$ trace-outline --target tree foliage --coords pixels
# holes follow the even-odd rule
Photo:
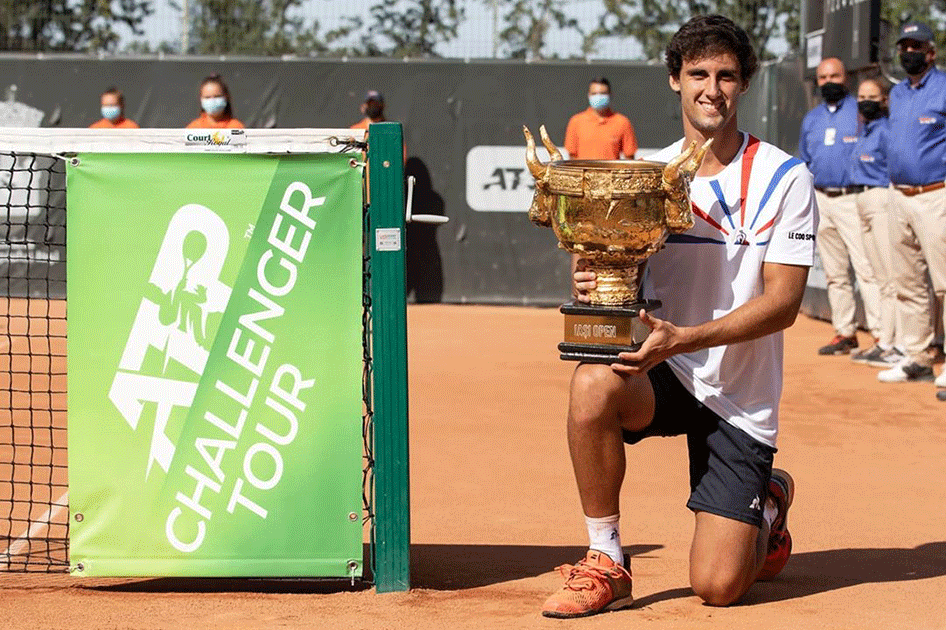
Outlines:
[[[632,37],[638,41],[647,59],[660,59],[667,44],[675,31],[687,20],[696,15],[717,13],[728,16],[748,32],[763,59],[776,57],[773,47],[776,41],[788,43],[788,52],[794,52],[798,50],[800,4],[794,0],[603,0],[604,10],[598,28],[586,35],[586,48],[593,48],[594,42],[601,37]]]
[[[889,58],[894,59],[896,39],[903,24],[910,21],[920,21],[929,24],[937,38],[936,42],[938,57],[940,61],[946,60],[946,29],[942,28],[942,18],[946,10],[946,0],[881,0],[881,20],[887,24],[889,29],[888,41],[882,44]]]
[[[513,58],[540,59],[552,56],[547,51],[547,40],[550,29],[554,27],[561,31],[572,30],[581,35],[581,30],[577,20],[566,12],[567,0],[506,0],[496,5],[502,11],[502,20],[504,27],[498,33],[498,38],[506,49],[506,56]]]
[[[302,6],[302,0],[191,0],[188,9],[190,14],[189,53],[205,54],[264,55],[277,55],[295,53],[309,43],[302,18],[292,13]]]
[[[334,48],[336,54],[342,54],[379,57],[440,57],[436,46],[456,38],[465,14],[462,0],[380,0],[369,8],[367,19],[359,17],[348,18],[341,27],[330,34],[337,40],[354,35],[356,42]]]
[[[113,52],[119,43],[120,35],[117,29],[126,28],[134,35],[142,35],[141,22],[153,12],[152,0],[0,0],[0,51]]]

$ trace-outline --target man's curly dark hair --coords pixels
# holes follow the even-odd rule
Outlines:
[[[675,33],[668,45],[665,54],[666,65],[671,76],[678,80],[684,61],[697,61],[709,57],[729,53],[735,56],[739,62],[743,81],[748,82],[758,69],[758,60],[747,32],[724,15],[707,15],[692,18]]]

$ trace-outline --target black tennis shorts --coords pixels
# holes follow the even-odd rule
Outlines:
[[[662,362],[648,372],[656,400],[654,418],[650,426],[639,432],[624,431],[624,441],[633,445],[646,437],[686,435],[688,444],[691,494],[686,506],[693,511],[703,511],[761,527],[763,522],[763,512],[776,449],[753,438],[743,431],[722,419],[700,402],[682,385],[666,362]]]

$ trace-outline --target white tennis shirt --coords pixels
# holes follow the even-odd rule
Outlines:
[[[655,315],[676,325],[690,326],[721,318],[763,292],[763,262],[812,266],[818,219],[812,176],[802,161],[743,132],[743,144],[733,161],[714,177],[695,177],[690,192],[696,226],[682,235],[670,235],[666,247],[648,260],[644,289],[645,297],[660,299],[664,305]],[[672,356],[667,362],[687,389],[710,410],[759,441],[774,447],[778,430],[778,408],[782,386],[783,340],[781,331],[754,340]],[[665,162],[682,153],[682,140],[647,158]]]

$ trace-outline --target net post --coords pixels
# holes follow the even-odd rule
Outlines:
[[[375,523],[374,568],[377,592],[405,591],[410,588],[409,569],[410,525],[406,310],[405,269],[405,222],[402,126],[398,123],[373,123],[369,130],[368,171],[369,203],[369,243],[371,259],[371,277],[374,423],[375,455]]]

